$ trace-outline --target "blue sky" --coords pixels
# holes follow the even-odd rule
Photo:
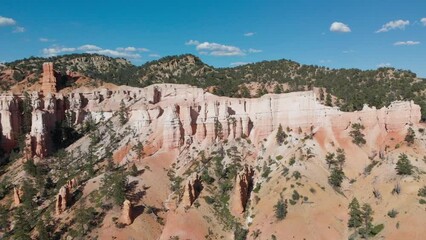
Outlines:
[[[422,77],[426,77],[426,0],[344,0],[334,1],[304,0],[236,0],[146,1],[112,1],[64,0],[60,1],[0,0],[0,61],[4,62],[31,56],[47,56],[77,52],[94,52],[127,58],[137,65],[163,56],[190,53],[197,55],[208,64],[219,67],[227,67],[252,62],[285,58],[308,64],[320,65],[337,68],[350,68],[373,69],[379,66],[391,66],[396,68],[409,69]]]

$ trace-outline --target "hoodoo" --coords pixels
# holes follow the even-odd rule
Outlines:
[[[47,63],[43,63],[43,76],[41,80],[41,90],[45,96],[46,95],[49,93],[55,93],[57,92],[56,85],[56,79],[54,75],[54,71],[53,64],[52,62],[45,62]]]

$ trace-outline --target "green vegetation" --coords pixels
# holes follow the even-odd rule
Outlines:
[[[33,57],[6,63],[6,66],[21,71],[16,73],[16,81],[22,80],[22,75],[28,75],[32,73],[40,74],[42,62],[53,61],[57,70],[64,75],[67,70],[78,71],[91,78],[122,85],[142,87],[157,83],[173,83],[188,84],[204,88],[215,86],[214,93],[222,96],[239,97],[251,97],[245,83],[256,82],[263,86],[267,83],[275,82],[274,92],[278,93],[284,90],[276,83],[289,85],[289,91],[296,91],[319,87],[322,92],[321,101],[330,106],[333,105],[332,95],[338,98],[333,103],[340,107],[342,111],[362,110],[364,103],[379,108],[389,105],[392,101],[401,100],[413,100],[422,107],[422,119],[426,120],[426,99],[425,94],[426,84],[424,80],[417,78],[416,74],[406,70],[400,70],[392,68],[382,68],[364,71],[357,69],[333,69],[312,65],[305,65],[289,60],[265,61],[232,68],[214,68],[205,64],[197,57],[192,55],[168,56],[154,61],[148,62],[141,66],[135,66],[123,59],[115,58],[93,54],[72,54],[47,58]],[[169,69],[165,67],[172,60],[179,64],[175,69]],[[79,57],[85,64],[83,65],[70,61]],[[261,87],[258,93],[265,94],[265,88]],[[193,58],[193,64],[189,64],[188,58]],[[195,75],[202,69],[203,75]],[[96,64],[100,60],[105,64]],[[8,87],[1,85],[4,89]],[[324,88],[327,93],[325,97]]]
[[[337,188],[341,187],[341,183],[342,183],[345,176],[344,172],[340,169],[334,168],[331,173],[328,179],[329,183],[334,187],[338,187]]]
[[[364,145],[366,143],[365,136],[361,131],[365,129],[363,125],[359,123],[355,123],[351,125],[352,129],[350,132],[350,136],[352,137],[352,142],[357,145],[360,146]]]
[[[128,183],[127,177],[127,173],[124,170],[120,169],[118,170],[113,172],[109,172],[105,173],[105,174],[101,181],[101,191],[106,198],[108,199],[112,199],[115,204],[119,206],[121,206],[126,198],[126,191]]]
[[[281,197],[276,204],[274,206],[275,216],[277,220],[282,220],[286,217],[287,213],[287,206],[288,208],[287,200],[283,200]]]
[[[120,102],[120,106],[118,114],[119,116],[119,120],[122,126],[123,125],[128,121],[128,116],[126,107],[124,102],[123,99]]]
[[[281,124],[280,123],[276,134],[276,140],[279,145],[282,145],[284,142],[285,138],[287,138],[287,136],[283,129]]]
[[[409,129],[408,127],[407,133],[404,140],[409,144],[407,145],[410,145],[414,143],[415,138],[415,134],[414,130],[410,127]]]
[[[349,205],[349,215],[350,217],[348,221],[348,227],[352,228],[356,228],[355,229],[361,226],[362,222],[361,214],[362,214],[361,210],[360,209],[360,205],[357,199],[355,198],[354,197]]]
[[[399,155],[398,160],[396,164],[396,168],[398,176],[399,175],[411,175],[413,172],[413,167],[411,164],[411,163],[406,154],[403,153]]]
[[[426,197],[426,186],[423,187],[418,190],[418,196],[422,197]]]
[[[399,212],[397,210],[393,209],[389,211],[388,211],[387,215],[392,218],[395,218]]]

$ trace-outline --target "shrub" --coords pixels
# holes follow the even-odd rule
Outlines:
[[[392,218],[395,218],[399,212],[397,210],[393,209],[389,211],[388,211],[387,215]]]
[[[275,216],[277,219],[278,220],[282,220],[286,217],[287,213],[287,200],[283,200],[282,198],[278,200],[278,202],[274,206]]]
[[[350,132],[350,136],[352,137],[352,142],[357,145],[360,146],[364,145],[366,143],[365,136],[362,132],[361,130],[364,130],[365,128],[362,124],[358,123],[355,123],[351,125],[352,129]]]
[[[400,175],[411,175],[413,172],[413,166],[412,166],[410,161],[407,156],[407,155],[402,153],[402,154],[399,155],[399,157],[398,161],[396,165],[397,174]]]
[[[282,144],[287,136],[283,129],[281,124],[279,124],[278,130],[276,134],[276,140],[279,145],[283,145]]]
[[[300,179],[301,177],[301,173],[298,171],[294,171],[292,175],[296,180]]]
[[[415,134],[414,130],[410,127],[409,129],[408,127],[407,133],[404,140],[409,144],[407,145],[410,145],[414,143],[415,138]]]
[[[339,169],[333,169],[330,176],[329,176],[328,180],[330,184],[334,187],[341,187],[341,183],[343,182],[344,176],[345,176],[343,171]]]
[[[418,192],[418,196],[422,197],[426,197],[426,186],[425,186],[421,188],[420,188]]]

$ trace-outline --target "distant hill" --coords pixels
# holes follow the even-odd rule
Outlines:
[[[169,56],[137,66],[133,65],[125,59],[109,57],[95,54],[72,54],[47,58],[37,58],[33,57],[8,63],[0,69],[0,86],[4,89],[32,74],[34,78],[38,78],[41,72],[41,64],[46,61],[54,62],[56,71],[66,75],[67,71],[77,72],[85,76],[111,83],[142,87],[155,83],[173,83],[188,84],[204,88],[212,89],[215,94],[233,97],[251,97],[247,93],[245,84],[253,82],[261,84],[259,85],[283,83],[288,84],[289,88],[285,91],[297,91],[310,89],[314,87],[323,88],[325,93],[331,94],[339,99],[330,104],[338,106],[345,111],[360,110],[366,104],[380,108],[396,100],[413,100],[422,107],[423,120],[426,120],[426,81],[417,77],[415,73],[407,70],[399,70],[392,68],[382,68],[364,71],[357,69],[334,69],[313,65],[305,65],[286,59],[271,61],[266,61],[230,68],[215,68],[204,63],[196,56],[189,54],[174,56]],[[258,95],[268,92],[260,89]],[[279,87],[275,92],[282,92]],[[320,96],[324,99],[329,96]]]

